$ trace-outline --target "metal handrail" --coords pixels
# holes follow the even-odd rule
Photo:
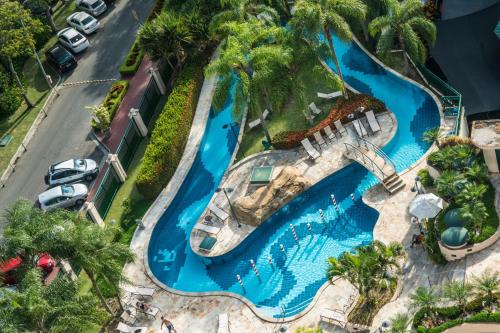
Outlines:
[[[357,137],[358,145],[360,141],[365,144],[365,148],[366,148],[373,151],[378,155],[383,158],[385,162],[389,164],[394,170],[396,170],[395,165],[389,157],[377,146],[371,142],[363,138],[359,137]]]
[[[358,152],[362,155],[362,160],[358,159],[357,161],[362,164],[368,169],[377,175],[377,170],[374,169],[376,168],[381,175],[380,179],[384,179],[386,178],[386,174],[385,173],[373,160],[357,147],[349,143],[345,142],[346,150],[352,152],[354,151],[355,157],[359,156],[355,153]],[[369,165],[367,162],[366,162],[366,158],[371,164],[372,168],[370,170]]]

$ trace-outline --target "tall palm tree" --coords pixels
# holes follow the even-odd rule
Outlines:
[[[343,92],[346,99],[348,98],[347,92],[338,59],[335,50],[331,32],[335,33],[339,38],[345,41],[352,40],[353,35],[347,19],[356,19],[361,20],[365,18],[366,14],[366,7],[361,0],[298,0],[295,6],[295,11],[290,25],[295,29],[299,29],[308,40],[315,40],[319,33],[323,33],[330,50],[330,55],[334,62],[337,73],[341,79]]]
[[[165,59],[174,72],[179,70],[188,56],[190,54],[202,48],[202,38],[199,36],[203,34],[203,28],[199,25],[200,19],[198,14],[194,12],[190,13],[177,13],[169,11],[164,11],[154,19],[145,23],[139,30],[138,36],[140,47],[154,59]],[[176,61],[175,67],[171,61],[174,57]]]
[[[467,168],[465,173],[468,178],[473,181],[476,181],[481,183],[487,181],[488,177],[488,173],[487,169],[485,165],[479,162],[474,162],[471,166]]]
[[[459,210],[461,216],[468,221],[472,223],[476,231],[477,236],[481,233],[482,227],[483,222],[487,219],[489,215],[487,209],[483,201],[475,201],[473,202],[468,202],[464,203],[462,207]]]
[[[473,183],[467,183],[457,196],[456,201],[462,205],[468,203],[473,203],[481,200],[483,197],[487,190],[487,186],[483,184]]]
[[[397,0],[385,0],[387,7],[387,15],[376,17],[369,25],[369,31],[372,36],[378,35],[378,40],[376,50],[377,54],[383,58],[387,57],[390,53],[395,45],[398,43],[404,53],[405,52],[415,61],[419,63],[424,63],[427,56],[427,50],[424,41],[430,44],[434,44],[436,37],[436,29],[434,23],[425,17],[422,10],[422,2],[419,0],[405,0],[401,2]],[[405,54],[403,54],[405,68],[405,72],[409,73],[409,63]]]
[[[264,4],[257,3],[252,0],[231,0],[229,1],[221,1],[221,6],[225,9],[212,17],[209,27],[210,33],[214,35],[220,32],[220,28],[224,26],[228,22],[234,21],[237,22],[242,23],[252,19],[260,19],[263,23],[272,25],[279,22],[279,16],[276,10],[273,8]]]
[[[206,75],[218,75],[222,78],[218,82],[215,94],[216,104],[221,105],[226,97],[228,87],[232,80],[236,82],[235,112],[240,114],[246,104],[258,112],[267,141],[271,143],[271,137],[267,128],[267,123],[263,116],[262,104],[271,109],[271,104],[268,98],[268,94],[264,88],[275,75],[277,71],[283,73],[292,59],[290,48],[283,43],[286,36],[286,30],[281,27],[272,26],[268,27],[258,20],[253,19],[247,22],[239,23],[234,21],[227,23],[223,28],[227,33],[227,39],[218,59],[212,61],[206,68]]]
[[[421,309],[421,308],[425,309],[427,315],[429,315],[432,319],[435,323],[435,314],[433,308],[436,306],[440,299],[440,295],[434,290],[432,288],[418,287],[413,294],[410,295],[411,304],[415,307]]]
[[[491,305],[495,300],[495,294],[500,292],[500,276],[498,272],[494,271],[485,271],[482,275],[474,277],[472,282],[474,294],[485,299],[487,305]]]
[[[390,332],[393,333],[404,333],[409,332],[408,328],[411,322],[411,320],[410,316],[406,313],[399,313],[394,316],[394,317],[390,319]]]
[[[463,315],[465,312],[465,307],[467,303],[468,298],[472,295],[472,285],[464,281],[450,281],[443,286],[443,296],[449,300],[455,303],[460,310]]]

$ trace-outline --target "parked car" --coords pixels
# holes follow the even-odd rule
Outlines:
[[[60,43],[74,53],[78,53],[83,51],[89,47],[90,45],[86,37],[85,37],[73,28],[69,27],[62,30],[57,33],[58,37]]]
[[[96,31],[100,26],[100,24],[97,19],[85,12],[76,12],[72,14],[67,18],[67,23],[74,28],[79,31],[86,34],[90,34]]]
[[[16,270],[20,267],[22,263],[22,259],[18,255],[18,257],[8,260],[4,262],[0,263],[0,280],[0,284],[10,285],[14,285],[17,283],[16,278]],[[43,271],[44,281],[53,272],[56,265],[56,261],[48,254],[39,254],[37,260],[37,267]]]
[[[61,185],[50,189],[38,195],[38,201],[40,209],[45,210],[50,210],[58,208],[67,208],[72,207],[76,205],[80,206],[84,203],[88,195],[88,187],[84,184],[74,184],[70,185]]]
[[[100,15],[106,11],[107,7],[105,3],[101,0],[77,0],[76,3],[77,8],[86,12],[96,17]]]
[[[58,68],[59,71],[64,73],[69,71],[73,69],[77,66],[77,62],[74,56],[60,44],[56,44],[48,50],[46,52],[46,57],[48,61]]]
[[[81,181],[81,180],[92,181],[97,175],[99,171],[98,165],[94,160],[88,159],[71,159],[58,163],[54,164],[49,167],[48,173],[45,177],[46,184],[51,185],[55,185],[64,184]]]

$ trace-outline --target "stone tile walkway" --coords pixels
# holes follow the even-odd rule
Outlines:
[[[231,202],[240,197],[250,195],[257,187],[251,185],[249,181],[252,170],[257,166],[274,166],[273,176],[278,175],[285,166],[294,166],[306,177],[310,179],[313,184],[318,182],[329,175],[353,162],[342,155],[345,150],[344,142],[352,143],[356,135],[352,124],[346,124],[348,134],[336,139],[325,146],[313,145],[322,154],[317,160],[311,161],[302,147],[288,150],[273,150],[251,156],[234,165],[229,171],[221,182],[221,187],[234,189],[233,193],[227,193]],[[240,228],[231,213],[227,223],[214,221],[214,226],[222,229],[217,236],[217,242],[209,253],[198,251],[199,245],[205,236],[205,232],[193,230],[190,239],[192,249],[200,255],[205,256],[217,256],[227,252],[234,248],[254,230],[254,226],[242,224]],[[396,120],[391,113],[384,113],[376,116],[382,130],[373,135],[367,137],[367,140],[380,147],[386,146],[397,130]],[[223,193],[216,193],[210,201],[230,214],[229,203]],[[201,216],[199,222],[201,223],[206,215],[211,213],[208,209]],[[364,127],[369,128],[367,123]]]

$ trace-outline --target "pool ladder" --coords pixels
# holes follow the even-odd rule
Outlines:
[[[346,149],[344,153],[344,156],[359,163],[377,177],[384,187],[389,193],[393,194],[404,188],[405,185],[402,179],[398,175],[394,164],[386,154],[377,146],[363,138],[357,137],[355,142],[352,143],[344,142]]]

